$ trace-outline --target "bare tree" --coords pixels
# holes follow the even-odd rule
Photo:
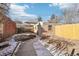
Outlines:
[[[79,4],[75,3],[77,4],[74,3],[73,5],[72,3],[68,5],[66,4],[67,5],[64,9],[63,7],[62,9],[64,16],[63,16],[65,23],[72,23],[79,22],[79,18],[78,20],[79,16]]]
[[[42,17],[40,16],[37,17],[38,21],[42,21]]]
[[[50,18],[49,22],[56,23],[60,23],[61,19],[62,21],[62,16],[59,16],[52,14]]]

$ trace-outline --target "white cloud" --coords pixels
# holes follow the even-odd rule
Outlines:
[[[53,5],[54,4],[49,4],[49,7],[52,7]]]
[[[25,9],[25,7],[23,6],[18,5],[14,4],[11,4],[10,9],[18,12],[19,11],[24,11]]]
[[[30,8],[29,5],[25,5],[27,4],[23,5],[27,8]]]
[[[56,6],[60,4],[58,3],[53,3],[49,4],[49,7]]]
[[[59,5],[59,3],[53,3],[53,6],[55,6]]]
[[[29,6],[28,5],[20,6],[22,5],[11,4],[10,9],[10,16],[11,14],[13,18],[14,15],[15,18],[15,15],[18,19],[20,16],[20,18],[24,16],[27,17],[31,17],[36,18],[36,15],[34,15],[26,13],[27,8],[29,8]]]
[[[60,8],[68,8],[69,6],[69,4],[65,3],[61,3],[59,4]]]
[[[49,4],[49,7],[55,6],[59,6],[61,8],[68,8],[73,6],[73,4],[71,3],[53,3]]]
[[[59,5],[61,9],[69,9],[70,8],[71,9],[77,5],[78,4],[72,3],[60,3]]]
[[[73,3],[75,4],[71,3],[51,3],[50,5],[49,3],[49,7],[56,6],[58,6],[62,9],[66,8],[75,7],[73,6],[77,4]]]

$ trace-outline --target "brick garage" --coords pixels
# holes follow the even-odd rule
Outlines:
[[[9,18],[9,17],[2,15],[2,20],[3,28],[2,33],[2,37],[1,41],[5,41],[5,38],[7,38],[11,36],[16,33],[16,23]]]

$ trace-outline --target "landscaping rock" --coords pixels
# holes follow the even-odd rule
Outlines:
[[[35,38],[36,36],[37,35],[31,34],[26,35],[28,34],[16,34],[18,35],[14,36],[15,41],[23,41]]]
[[[6,47],[1,50],[0,51],[0,56],[10,56],[13,52],[16,46],[17,46],[17,42],[13,41],[15,39],[11,39],[13,40],[9,41],[9,46]]]

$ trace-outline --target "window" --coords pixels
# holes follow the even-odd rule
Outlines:
[[[52,25],[48,25],[48,30],[52,30]]]

